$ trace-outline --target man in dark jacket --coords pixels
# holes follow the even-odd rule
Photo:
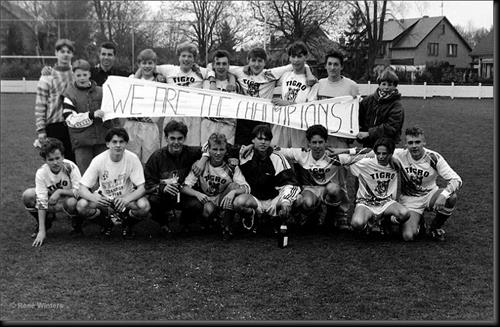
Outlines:
[[[362,100],[359,107],[359,127],[360,131],[357,136],[357,140],[365,147],[373,147],[375,141],[382,137],[387,137],[392,139],[396,145],[399,142],[404,121],[404,110],[400,100],[402,95],[397,91],[398,78],[394,71],[390,69],[385,69],[377,79],[379,86],[375,92]]]
[[[145,186],[151,206],[152,219],[156,221],[160,224],[161,231],[164,236],[170,235],[172,231],[169,225],[169,218],[173,218],[172,215],[174,209],[183,210],[183,217],[192,217],[201,212],[203,207],[196,198],[183,195],[181,199],[180,190],[194,163],[202,157],[202,152],[200,147],[185,146],[184,143],[188,130],[186,125],[179,121],[171,120],[165,125],[164,132],[167,145],[155,151],[149,158],[144,168],[146,181]],[[203,167],[208,158],[205,154],[201,167]]]
[[[266,214],[271,217],[279,216],[279,223],[286,223],[288,217],[293,203],[296,199],[300,192],[300,187],[293,171],[287,159],[282,155],[274,151],[270,145],[273,136],[269,125],[258,125],[252,130],[253,144],[253,148],[250,154],[244,157],[240,156],[240,169],[249,185],[251,190],[252,200],[256,203],[248,204],[247,202],[247,207],[257,207],[257,215]]]

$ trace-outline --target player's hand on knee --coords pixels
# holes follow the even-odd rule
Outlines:
[[[440,194],[435,201],[434,206],[434,210],[438,211],[444,208],[446,202],[446,198],[441,194]]]
[[[48,204],[52,206],[56,204],[60,198],[60,191],[58,188],[50,197],[48,201]]]

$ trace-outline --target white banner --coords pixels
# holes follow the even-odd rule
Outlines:
[[[297,129],[306,130],[310,125],[321,124],[327,128],[330,135],[351,138],[355,138],[359,131],[358,120],[359,101],[360,97],[345,96],[287,106],[274,106],[269,99],[264,99],[224,92],[204,89],[184,87],[175,85],[117,76],[109,76],[103,87],[103,98],[101,108],[105,113],[104,120],[116,118],[139,117],[184,117],[188,116],[247,119],[281,125]]]

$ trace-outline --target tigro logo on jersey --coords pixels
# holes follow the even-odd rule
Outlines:
[[[254,97],[258,97],[259,95],[260,83],[255,82],[247,79],[243,79],[243,83],[247,85],[248,89],[248,95]]]
[[[190,84],[195,82],[195,78],[193,77],[185,76],[183,76],[179,77],[173,77],[173,82],[180,86],[187,86]]]
[[[301,89],[299,90],[305,91],[307,87],[307,86],[300,82],[295,80],[291,80],[286,82],[286,86],[292,86],[298,90]],[[289,89],[291,89],[290,87]]]

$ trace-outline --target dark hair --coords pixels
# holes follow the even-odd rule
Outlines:
[[[389,67],[388,67],[384,69],[377,78],[377,82],[380,86],[381,82],[387,81],[385,82],[390,82],[395,86],[397,86],[399,81],[399,79],[396,73]]]
[[[340,62],[341,65],[343,65],[344,57],[339,51],[334,51],[327,53],[325,56],[325,64],[327,63],[328,59],[328,58],[332,57],[333,58],[337,58]]]
[[[381,137],[375,141],[375,143],[373,147],[373,150],[376,154],[378,146],[385,146],[390,154],[393,154],[395,149],[395,144],[393,140],[389,138],[385,137]]]
[[[212,145],[225,145],[227,149],[227,140],[225,134],[221,133],[212,133],[209,137],[207,143],[208,141],[208,145],[209,149]]]
[[[109,129],[105,136],[105,141],[106,143],[111,141],[111,140],[115,135],[122,138],[128,143],[129,139],[129,136],[127,132],[124,128],[120,127],[114,127],[110,129]]]
[[[213,58],[212,60],[214,63],[216,58],[220,58],[227,57],[229,62],[230,60],[230,55],[228,51],[224,50],[218,50],[213,54]]]
[[[254,138],[255,138],[262,134],[267,138],[267,139],[272,140],[273,136],[271,129],[268,124],[261,124],[254,127],[251,134],[253,139]]]
[[[301,41],[296,41],[290,45],[287,52],[289,57],[290,56],[295,55],[299,55],[304,54],[302,55],[307,56],[308,52],[306,45]]]
[[[73,73],[76,69],[80,69],[86,71],[90,71],[91,66],[90,65],[88,61],[81,59],[77,59],[79,60],[74,61],[72,65],[72,69]]]
[[[68,39],[58,39],[55,44],[55,50],[57,51],[61,50],[64,46],[68,47],[68,49],[72,52],[74,52],[74,42]]]
[[[326,128],[322,125],[318,124],[317,125],[313,125],[309,127],[306,131],[306,138],[308,141],[312,141],[311,140],[314,135],[318,135],[326,141],[328,137],[328,133]]]
[[[58,139],[56,138],[49,137],[43,142],[42,142],[40,151],[39,153],[41,157],[45,160],[48,155],[56,150],[60,150],[61,153],[64,157],[64,151],[65,151],[63,143]]]
[[[113,54],[116,55],[116,47],[114,43],[108,41],[106,42],[101,43],[100,48],[110,49],[113,50]]]
[[[265,49],[258,47],[252,49],[248,52],[247,59],[256,58],[260,58],[264,60],[265,61],[267,61],[267,54],[265,50]]]
[[[177,121],[172,119],[165,125],[164,130],[164,136],[167,137],[170,132],[178,131],[186,137],[188,130],[187,126],[182,122],[181,121]]]
[[[414,127],[407,128],[405,131],[405,135],[415,136],[419,136],[420,135],[424,136],[424,130],[417,126],[412,126]]]

